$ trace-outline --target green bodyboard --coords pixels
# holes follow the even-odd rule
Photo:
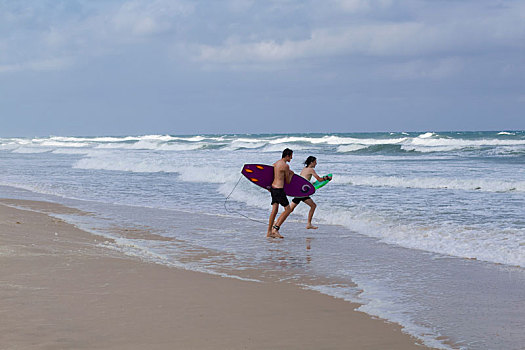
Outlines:
[[[314,188],[317,189],[321,188],[322,187],[332,180],[325,180],[323,181],[315,181],[313,184]],[[324,176],[328,176],[332,178],[333,178],[333,176],[331,173]]]

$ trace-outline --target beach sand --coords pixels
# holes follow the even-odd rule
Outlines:
[[[9,207],[5,205],[22,205],[42,211],[66,212],[75,210],[49,203],[12,200],[0,200],[0,349],[404,349],[424,349],[413,338],[401,332],[400,327],[354,310],[357,305],[283,282],[261,283],[238,280],[149,263],[100,246],[106,239],[81,230],[61,220],[44,214]]]

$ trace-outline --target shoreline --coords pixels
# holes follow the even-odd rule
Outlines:
[[[285,283],[260,283],[237,280],[145,262],[97,245],[109,239],[81,230],[59,219],[32,211],[12,208],[0,200],[0,259],[3,271],[0,287],[2,317],[0,323],[0,343],[8,349],[64,348],[141,349],[189,348],[194,349],[347,349],[427,349],[416,339],[402,332],[399,325],[374,318],[355,310],[358,305]],[[75,210],[52,203],[17,200],[9,200],[9,205],[27,204],[44,212],[48,206],[57,211]]]

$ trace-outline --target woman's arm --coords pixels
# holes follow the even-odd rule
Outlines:
[[[328,179],[328,177],[324,176],[326,177],[321,177],[316,173],[314,169],[311,170],[313,176],[314,176],[316,180],[320,182],[324,181]]]

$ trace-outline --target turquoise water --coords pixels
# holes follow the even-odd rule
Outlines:
[[[520,330],[524,327],[525,207],[525,133],[521,131],[495,132],[376,133],[259,135],[197,135],[189,136],[155,135],[115,137],[0,138],[1,196],[52,200],[96,213],[87,223],[81,218],[67,218],[94,230],[101,230],[111,235],[114,227],[146,227],[155,234],[176,238],[177,244],[161,241],[134,240],[124,237],[116,248],[150,259],[160,256],[163,263],[235,276],[250,266],[283,271],[299,280],[305,276],[327,278],[334,283],[305,285],[321,292],[362,303],[361,310],[402,324],[406,331],[423,339],[427,344],[447,348],[441,336],[460,347],[478,349],[519,349],[525,341]],[[318,157],[317,171],[321,174],[334,173],[334,180],[313,195],[318,207],[313,221],[321,227],[318,231],[304,230],[307,207],[302,203],[283,226],[282,233],[286,238],[277,253],[264,238],[269,210],[270,199],[267,192],[241,178],[240,171],[244,163],[274,163],[286,146],[295,151],[290,167],[298,174],[307,155]],[[228,254],[228,259],[220,258],[197,262],[191,257],[180,258],[187,247]],[[305,239],[311,248],[305,250]]]

